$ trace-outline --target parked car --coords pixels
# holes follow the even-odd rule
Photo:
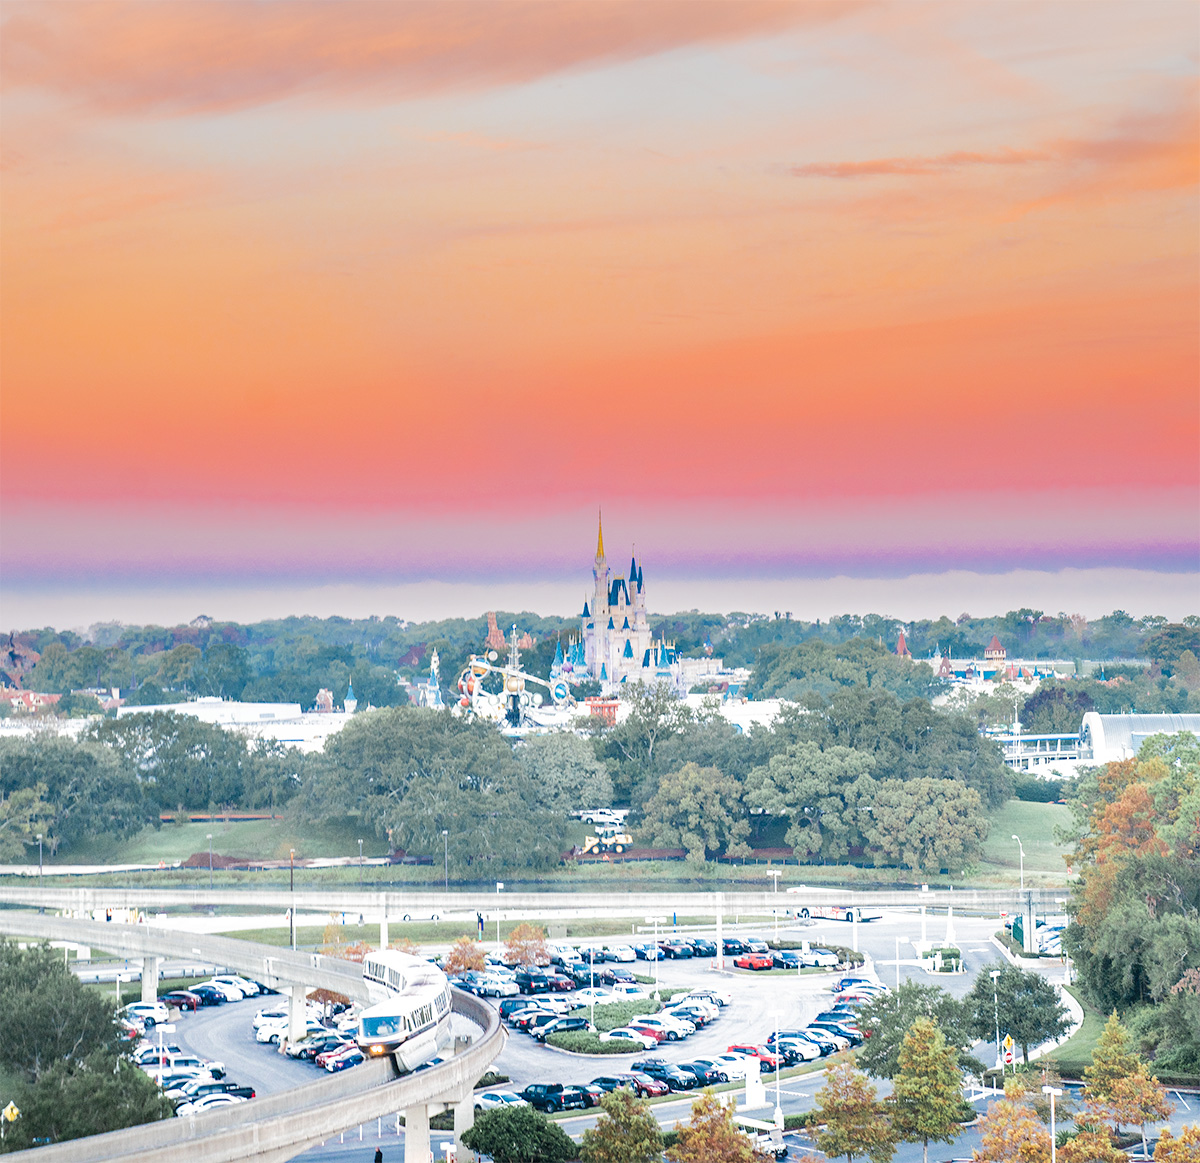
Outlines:
[[[156,1024],[169,1022],[170,1016],[168,1006],[161,1001],[147,1002],[136,1001],[127,1004],[122,1011],[126,1018],[135,1022],[140,1021],[147,1030],[152,1029]]]
[[[722,941],[723,951],[726,956],[735,955],[741,955],[747,951],[745,944],[740,939],[727,937]]]
[[[143,1042],[131,1052],[130,1057],[134,1064],[140,1067],[168,1062],[172,1056],[183,1055],[184,1051],[177,1044],[169,1043],[160,1046],[153,1042]]]
[[[211,1006],[223,1004],[229,1000],[225,991],[213,985],[197,984],[190,987],[190,992],[200,997],[202,1006]]]
[[[583,1098],[586,1108],[599,1106],[604,1093],[601,1087],[591,1084],[573,1084],[564,1087],[564,1095],[571,1095],[577,1094]]]
[[[588,1103],[585,1097],[577,1091],[567,1093],[562,1083],[553,1083],[549,1084],[531,1084],[519,1093],[531,1106],[547,1114],[569,1109],[584,1109]]]
[[[769,955],[771,951],[765,940],[757,937],[747,937],[743,942],[746,948],[747,952],[760,953],[758,954]]]
[[[591,1080],[591,1085],[598,1086],[603,1092],[609,1092],[622,1087],[633,1087],[633,1080],[627,1075],[611,1075],[609,1076],[599,1076]]]
[[[685,1006],[673,1006],[662,1011],[666,1015],[689,1022],[698,1029],[707,1025],[713,1019],[708,1012],[697,1007]]]
[[[644,987],[639,983],[616,982],[612,988],[613,995],[623,1001],[646,999],[650,996]]]
[[[816,1060],[823,1055],[820,1047],[813,1042],[802,1038],[781,1039],[774,1044],[774,1049],[783,1056],[784,1060],[787,1065]]]
[[[697,997],[709,999],[721,1007],[725,1007],[733,1001],[732,994],[724,991],[706,987],[691,990],[687,997],[690,998]]]
[[[256,1097],[253,1087],[243,1086],[226,1080],[206,1080],[202,1078],[195,1078],[165,1092],[166,1096],[177,1100],[188,1101],[210,1094],[225,1093],[248,1099]]]
[[[620,1042],[629,1045],[630,1050],[648,1050],[657,1046],[659,1039],[656,1035],[629,1027],[620,1027],[599,1035],[600,1041],[611,1042]]]
[[[262,992],[262,988],[257,983],[238,975],[224,974],[213,976],[212,981],[217,984],[226,984],[236,989],[245,997],[251,997],[256,996]]]
[[[690,942],[695,957],[711,958],[716,956],[717,950],[715,942],[711,940],[703,938],[693,938]]]
[[[664,958],[664,954],[659,946],[651,942],[645,942],[634,945],[635,956],[639,959],[643,959],[649,961],[657,961]]]
[[[475,1112],[510,1107],[529,1106],[528,1102],[515,1092],[503,1090],[488,1090],[474,1095]]]
[[[714,1085],[728,1081],[727,1076],[721,1071],[705,1062],[696,1060],[677,1063],[679,1069],[696,1075],[698,1086],[707,1086]]]
[[[359,1064],[366,1060],[366,1055],[355,1045],[351,1045],[344,1050],[327,1061],[324,1068],[331,1073],[344,1070]]]
[[[515,976],[515,981],[521,993],[530,994],[549,992],[551,987],[548,979],[543,972],[535,970],[519,970]]]
[[[285,1051],[288,1056],[303,1061],[314,1061],[318,1055],[331,1051],[335,1051],[353,1043],[353,1039],[345,1035],[331,1033],[324,1037],[316,1035],[288,1044]]]
[[[186,1053],[176,1053],[167,1055],[164,1062],[155,1060],[142,1068],[150,1075],[188,1072],[189,1075],[206,1074],[218,1079],[224,1077],[226,1071],[223,1063]]]
[[[580,988],[575,994],[572,1000],[577,1008],[593,1005],[601,1006],[619,1003],[624,999],[605,989],[597,988]]]
[[[771,955],[773,964],[775,968],[786,969],[798,969],[801,965],[800,957],[795,951],[789,950],[774,950]]]
[[[640,1071],[632,1070],[623,1075],[630,1080],[636,1093],[641,1097],[660,1097],[670,1092],[667,1084]]]
[[[324,1069],[328,1069],[331,1063],[341,1056],[348,1054],[357,1049],[356,1043],[348,1043],[339,1047],[333,1048],[320,1054],[315,1057],[315,1061],[318,1066]]]
[[[678,1092],[693,1089],[698,1085],[698,1080],[694,1074],[684,1071],[660,1058],[651,1057],[638,1060],[632,1063],[632,1069],[646,1074],[666,1084],[670,1090]]]
[[[182,1010],[190,1010],[194,1012],[202,1004],[201,999],[198,995],[188,990],[180,990],[169,991],[159,999],[169,1006]]]
[[[537,1041],[544,1043],[551,1034],[577,1032],[596,1033],[596,1027],[584,1017],[560,1017],[535,1029],[534,1036]]]
[[[499,1012],[502,1020],[511,1020],[513,1014],[521,1010],[538,1004],[532,997],[520,996],[507,998],[499,1003]]]
[[[613,977],[613,984],[628,984],[633,985],[637,984],[637,979],[635,973],[631,970],[619,966],[611,970]]]
[[[176,1116],[199,1114],[212,1109],[240,1104],[248,1100],[233,1094],[209,1094],[198,1098],[192,1102],[184,1103],[176,1107]]]
[[[716,1068],[724,1072],[731,1081],[745,1078],[752,1061],[757,1067],[757,1060],[735,1052],[730,1052],[714,1056],[712,1063]]]
[[[734,959],[734,967],[751,970],[768,970],[773,968],[773,960],[769,955],[758,953],[747,953]]]
[[[715,1058],[701,1058],[691,1059],[689,1063],[680,1065],[693,1065],[703,1068],[709,1076],[715,1075],[718,1082],[730,1082],[730,1076],[722,1063],[718,1062]]]
[[[809,1023],[809,1029],[819,1029],[848,1039],[852,1045],[860,1045],[864,1040],[864,1036],[858,1028],[833,1019],[820,1019]]]
[[[675,1041],[691,1035],[696,1031],[695,1025],[684,1018],[677,1018],[665,1013],[650,1015],[640,1015],[629,1020],[628,1025],[637,1029],[664,1029],[667,1041]]]
[[[690,959],[695,955],[691,945],[683,941],[665,941],[660,943],[660,947],[664,955],[670,959]]]
[[[603,964],[577,963],[567,968],[576,984],[581,987],[590,987],[594,985],[612,985],[617,979],[617,972]]]
[[[505,977],[495,973],[489,972],[482,975],[477,984],[476,991],[479,996],[510,997],[517,996],[520,992],[519,987],[513,978]]]
[[[526,1032],[536,1039],[539,1032],[545,1026],[562,1020],[561,1015],[551,1012],[534,1015],[521,1027]]]
[[[232,984],[228,981],[212,978],[192,988],[194,993],[203,988],[216,989],[224,998],[228,1002],[234,1002],[244,1000],[247,995],[237,986]]]
[[[653,1038],[657,1043],[667,1040],[667,1031],[661,1027],[654,1027],[638,1025],[635,1018],[627,1028],[645,1036]]]
[[[673,1013],[682,1009],[686,1009],[702,1013],[708,1021],[714,1020],[720,1016],[720,1010],[718,1005],[710,999],[690,994],[673,1000],[667,1008],[667,1012]]]
[[[801,952],[800,956],[801,964],[810,967],[820,967],[831,968],[836,967],[839,962],[838,955],[832,951],[827,949],[813,947],[807,953]]]
[[[849,1049],[853,1041],[844,1033],[819,1025],[814,1025],[807,1028],[805,1032],[810,1035],[818,1034],[823,1035],[828,1039],[833,1041],[836,1051],[840,1052]]]
[[[616,945],[605,949],[609,960],[621,963],[628,963],[637,960],[637,955],[633,948],[627,945]]]
[[[546,978],[552,991],[557,992],[565,992],[574,991],[577,987],[575,980],[570,975],[555,972],[546,974]]]
[[[775,1070],[781,1063],[781,1056],[775,1053],[766,1047],[747,1043],[729,1045],[726,1052],[742,1054],[747,1057],[757,1057],[762,1066],[769,1070]]]

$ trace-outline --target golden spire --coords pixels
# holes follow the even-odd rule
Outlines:
[[[600,510],[598,510],[598,540],[596,558],[598,561],[604,559],[603,533],[602,530],[602,515]]]

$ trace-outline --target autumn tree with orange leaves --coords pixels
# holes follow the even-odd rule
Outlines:
[[[443,961],[443,970],[449,975],[461,974],[470,971],[483,971],[486,963],[483,947],[471,937],[464,935],[456,939]]]
[[[1051,1138],[1035,1111],[1024,1102],[1025,1090],[1021,1081],[1012,1080],[1005,1086],[1005,1098],[989,1105],[987,1112],[980,1123],[981,1147],[973,1152],[973,1163],[1051,1163]]]
[[[1148,738],[1135,758],[1114,762],[1080,776],[1071,799],[1075,822],[1074,849],[1067,860],[1080,874],[1069,908],[1072,918],[1063,942],[1075,963],[1078,983],[1087,1001],[1106,1012],[1116,1009],[1132,1023],[1159,1076],[1200,1073],[1200,740],[1189,732]]]

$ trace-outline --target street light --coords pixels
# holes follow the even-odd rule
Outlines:
[[[1042,1092],[1050,1096],[1050,1132],[1052,1152],[1052,1163],[1056,1163],[1055,1099],[1063,1094],[1063,1090],[1055,1088],[1049,1085],[1043,1085]]]
[[[44,887],[43,874],[43,833],[38,833],[36,837],[39,845],[39,890]],[[39,906],[39,914],[44,914],[44,906]]]
[[[1000,1040],[998,1020],[998,979],[1001,974],[1001,970],[991,970],[990,975],[993,982],[994,998],[995,1031],[996,1049],[996,1060],[998,1067],[1001,1063]]]
[[[448,830],[443,829],[442,832],[444,843],[444,888],[448,892]]]
[[[497,956],[499,956],[500,938],[500,916],[499,893],[503,890],[504,886],[503,882],[496,882],[497,903],[496,930]]]
[[[1012,839],[1018,843],[1020,854],[1020,890],[1023,895],[1024,892],[1023,862],[1024,856],[1023,845],[1018,835],[1012,833]]]
[[[213,889],[213,865],[212,842],[212,835],[211,833],[206,836],[209,843],[209,861],[210,883],[210,891]]]
[[[290,869],[289,873],[290,905],[289,913],[290,915],[290,927],[291,947],[294,951],[296,947],[296,924],[294,894],[294,857],[295,853],[294,848],[290,850]]]
[[[777,894],[778,890],[779,877],[782,875],[782,870],[770,869],[767,874],[773,878],[773,894]],[[773,909],[774,927],[774,939],[778,942],[778,913],[777,909]]]
[[[363,838],[357,840],[359,851],[360,884],[360,893],[363,889]]]

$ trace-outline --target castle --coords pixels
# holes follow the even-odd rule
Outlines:
[[[614,577],[606,559],[601,521],[598,527],[597,550],[593,565],[594,588],[590,601],[585,600],[581,620],[581,639],[568,653],[568,662],[573,662],[576,675],[582,669],[609,694],[628,681],[643,681],[651,684],[666,683],[677,690],[681,688],[681,668],[675,647],[663,639],[655,640],[648,623],[643,573],[634,555],[631,559],[628,577]]]

